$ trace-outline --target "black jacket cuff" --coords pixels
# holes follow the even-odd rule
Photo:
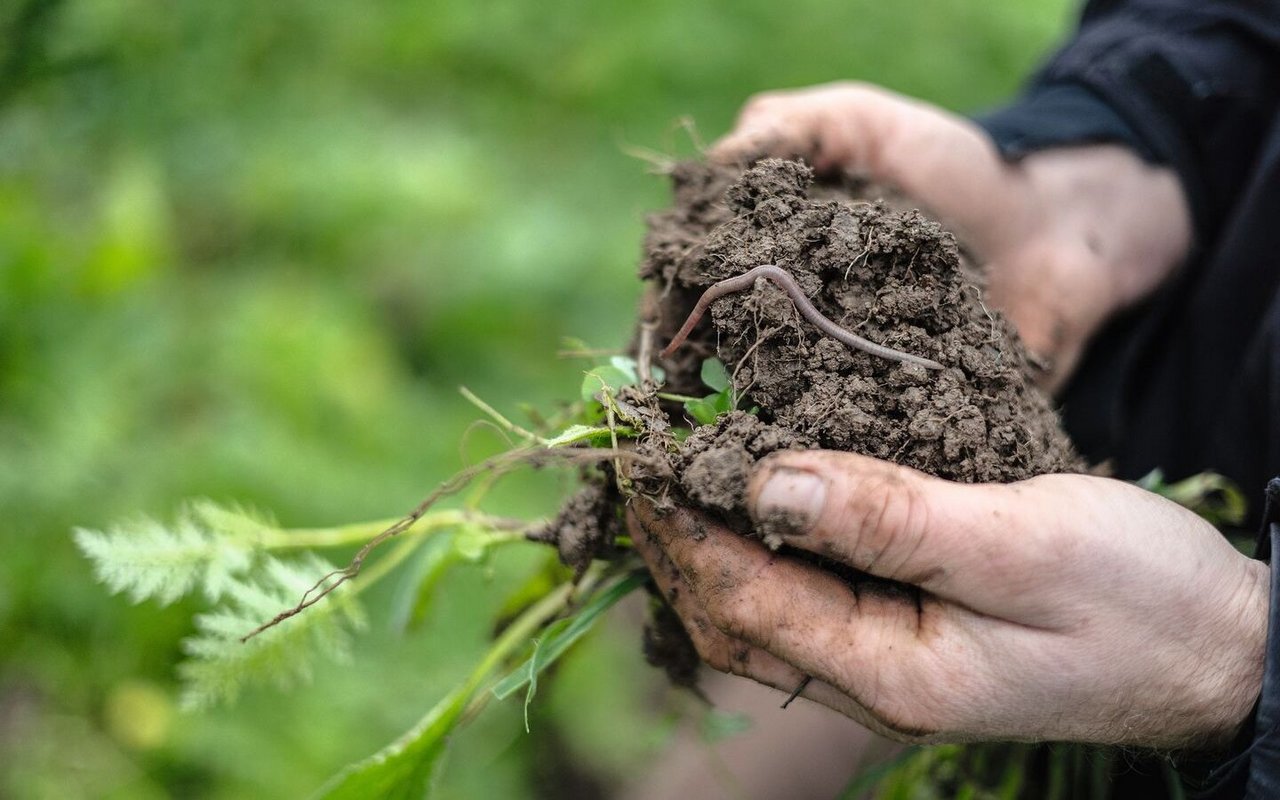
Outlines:
[[[1265,510],[1255,557],[1272,563],[1270,609],[1262,688],[1253,716],[1246,724],[1231,753],[1215,767],[1207,771],[1207,775],[1192,796],[1206,800],[1233,798],[1280,798],[1280,571],[1276,567],[1272,554],[1280,545],[1280,478],[1271,479],[1267,487]]]
[[[1036,151],[1057,147],[1086,144],[1113,143],[1127,146],[1145,160],[1160,164],[1160,157],[1129,123],[1098,95],[1082,84],[1067,82],[1056,84],[1038,84],[1033,86],[1015,102],[1000,109],[977,116],[974,121],[985,129],[1005,159],[1016,160]]]

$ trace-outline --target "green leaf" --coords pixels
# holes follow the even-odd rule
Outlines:
[[[283,609],[293,607],[301,595],[315,584],[316,578],[332,571],[333,567],[312,554],[287,562],[267,555],[254,578],[230,583],[223,605],[195,618],[198,635],[183,641],[183,649],[188,657],[177,669],[185,684],[181,701],[184,708],[199,709],[234,700],[246,684],[270,682],[284,689],[311,678],[317,655],[340,661],[349,659],[351,631],[364,626],[364,616],[345,585],[336,590],[325,600],[242,643],[241,638]]]
[[[553,438],[545,440],[543,444],[547,447],[560,447],[581,442],[588,442],[592,444],[602,444],[610,441],[610,428],[602,426],[591,426],[576,424],[570,426]],[[618,432],[622,434],[622,428]]]
[[[628,383],[623,385],[631,385],[639,383],[637,362],[634,358],[615,355],[610,358],[609,365],[624,375],[628,377]]]
[[[439,534],[423,547],[410,581],[409,599],[401,602],[395,616],[397,620],[395,626],[401,629],[416,627],[424,620],[434,600],[439,584],[450,568],[463,562],[474,564],[484,562],[496,547],[513,541],[508,531],[498,531],[490,527],[462,522],[451,532]],[[539,596],[544,595],[555,586],[548,586]]]
[[[558,554],[549,550],[544,556],[541,566],[533,572],[504,599],[496,615],[496,625],[502,628],[524,611],[560,586],[571,581],[574,571],[561,563]]]
[[[720,415],[732,411],[734,406],[732,388],[730,387],[707,397],[685,401],[684,406],[687,413],[700,425],[712,425]]]
[[[638,363],[633,357],[616,355],[610,358],[609,365],[617,370],[628,378],[624,385],[636,385],[640,383]],[[659,384],[665,380],[665,372],[660,366],[650,365],[650,377]]]
[[[1237,526],[1243,523],[1247,510],[1247,498],[1236,484],[1224,476],[1213,472],[1203,472],[1174,483],[1167,482],[1162,471],[1158,468],[1134,482],[1139,486],[1169,499],[1196,513],[1215,526],[1232,525]]]
[[[731,378],[723,362],[713,357],[703,361],[701,366],[700,375],[702,382],[708,387],[718,392],[723,392],[731,386]]]
[[[684,402],[684,408],[687,414],[699,425],[709,425],[714,424],[717,414],[714,403],[710,399],[701,398]]]
[[[432,785],[441,765],[451,733],[458,725],[475,688],[468,683],[456,688],[443,698],[411,729],[390,745],[367,759],[352,765],[334,777],[318,792],[317,797],[327,800],[365,800],[369,798],[380,798],[384,800],[419,800],[430,795]]]
[[[395,628],[402,630],[416,629],[425,621],[434,602],[437,590],[445,574],[459,559],[453,540],[455,532],[444,532],[429,540],[422,549],[414,565],[408,582],[407,601],[402,601],[396,614]]]
[[[644,584],[649,574],[642,571],[631,574],[596,594],[576,613],[549,626],[534,653],[526,662],[503,678],[491,691],[500,701],[526,685],[535,685],[536,675],[556,661],[564,652],[590,630],[599,616],[627,594]],[[533,696],[529,693],[526,698],[526,706]]]
[[[523,716],[525,732],[530,734],[529,709],[536,694],[539,675],[547,661],[546,651],[541,647],[543,639],[535,639],[533,651],[530,657],[530,662],[528,686],[525,701],[523,705]],[[548,628],[549,636],[556,628],[557,622]]]
[[[463,683],[445,696],[411,729],[393,743],[374,755],[345,769],[328,782],[316,795],[325,800],[365,800],[369,798],[388,798],[392,800],[420,800],[430,795],[434,778],[439,770],[450,736],[465,718],[467,709],[484,696],[476,697],[479,688],[497,666],[507,659],[548,619],[561,610],[567,600],[571,586],[565,584],[530,608],[501,635]]]
[[[209,501],[191,501],[182,509],[173,524],[164,524],[146,517],[112,527],[104,532],[80,528],[74,531],[75,541],[82,552],[93,562],[96,576],[112,593],[126,593],[135,604],[150,599],[168,605],[201,586],[210,600],[217,600],[251,567],[253,551],[266,535],[276,530],[271,524],[245,511],[221,507]]]
[[[622,387],[635,384],[637,380],[634,374],[611,365],[603,365],[595,368],[585,373],[581,388],[581,396],[583,400],[588,401],[594,400],[597,394],[603,390],[616,395]]]
[[[732,411],[736,405],[736,398],[730,377],[723,363],[717,358],[710,358],[703,361],[701,368],[701,378],[704,384],[716,392],[703,398],[686,399],[683,404],[687,414],[700,425],[711,425],[720,415]]]
[[[451,540],[453,550],[457,558],[472,563],[479,563],[487,557],[495,540],[493,533],[488,527],[466,524],[458,528]]]

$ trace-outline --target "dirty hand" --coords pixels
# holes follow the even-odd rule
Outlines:
[[[867,84],[840,83],[799,90],[758,94],[746,104],[733,131],[714,146],[708,155],[723,162],[741,162],[765,155],[804,157],[819,173],[845,171],[896,187],[951,227],[987,266],[991,302],[1006,312],[1032,350],[1050,363],[1049,386],[1058,387],[1070,373],[1088,340],[1111,315],[1149,295],[1187,255],[1191,239],[1190,215],[1179,181],[1170,169],[1148,166],[1128,149],[1112,144],[1042,150],[1014,164],[1003,160],[984,131],[967,119]]]
[[[1260,693],[1269,595],[1267,567],[1235,551],[1209,524],[1171,502],[1123,482],[1080,475],[1047,475],[1008,485],[962,485],[865,457],[830,451],[777,453],[760,464],[750,484],[748,502],[757,524],[785,522],[784,549],[776,553],[682,508],[662,513],[645,501],[635,500],[629,521],[634,541],[707,663],[789,692],[811,675],[803,694],[893,738],[920,741],[1052,739],[1166,748],[1222,746],[1237,731]],[[785,549],[804,550],[890,581],[852,585]]]

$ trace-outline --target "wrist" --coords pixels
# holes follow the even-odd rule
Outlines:
[[[1197,741],[1192,743],[1192,749],[1223,752],[1238,738],[1243,728],[1250,723],[1261,693],[1267,645],[1270,602],[1270,575],[1268,565],[1249,558],[1244,569],[1245,576],[1227,615],[1230,628],[1224,637],[1226,660],[1220,669],[1209,675],[1208,693],[1203,703],[1211,712]]]

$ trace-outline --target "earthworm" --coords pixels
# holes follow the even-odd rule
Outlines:
[[[722,280],[707,288],[677,334],[659,355],[664,358],[669,357],[686,339],[712,302],[726,295],[749,288],[760,278],[767,278],[786,291],[802,316],[825,334],[849,347],[886,359],[918,365],[928,369],[943,369],[943,365],[933,360],[902,352],[864,339],[842,328],[823,315],[813,304],[788,272],[773,264],[759,265],[741,275]]]

